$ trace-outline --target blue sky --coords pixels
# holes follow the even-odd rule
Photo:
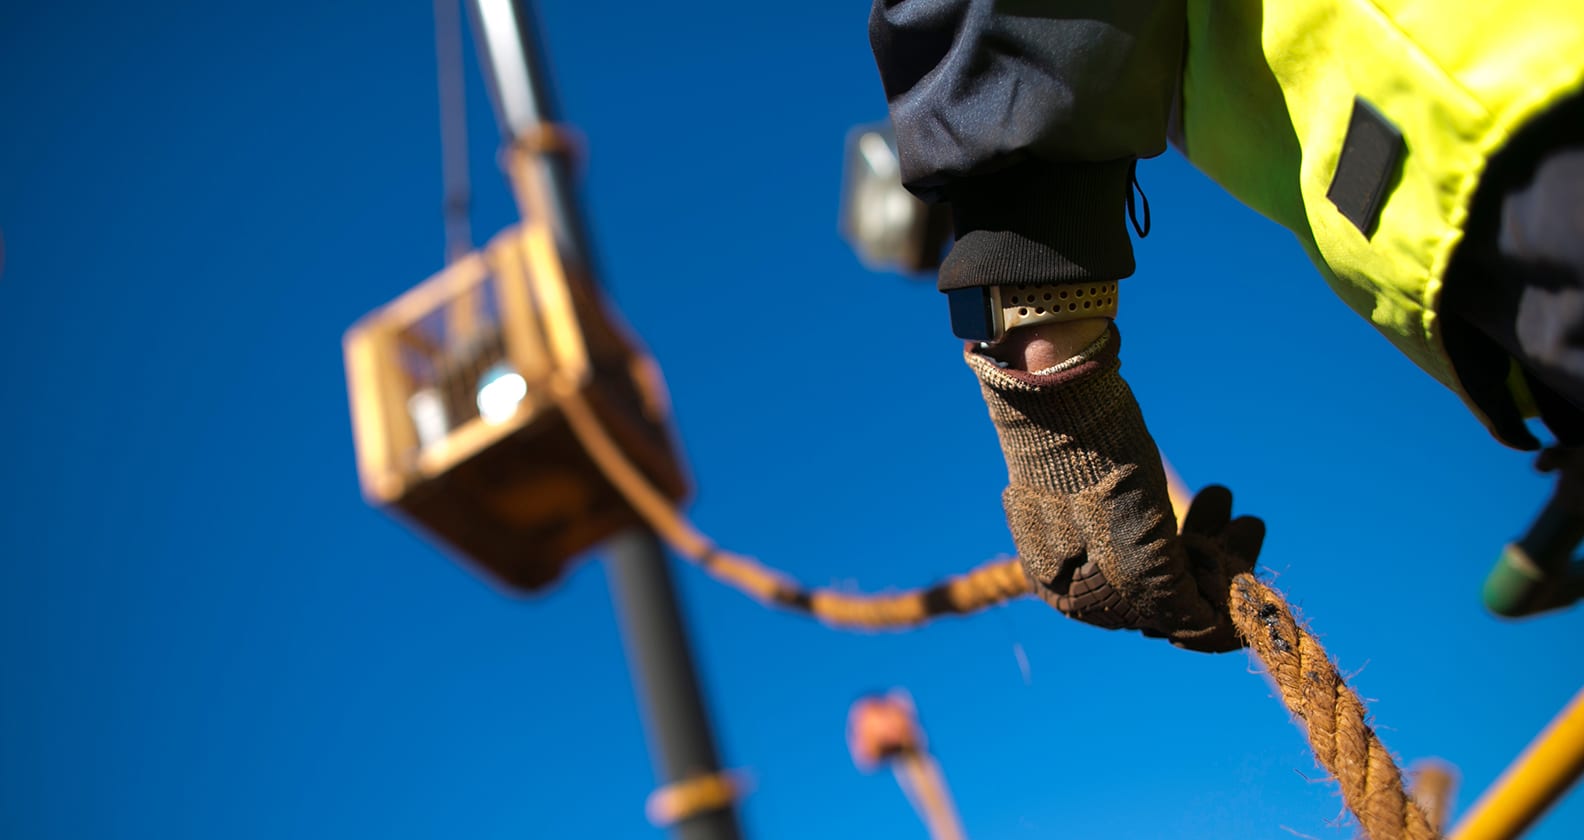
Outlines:
[[[0,835],[9,838],[648,837],[641,804],[654,783],[600,565],[588,561],[546,598],[508,598],[359,498],[340,356],[342,330],[439,267],[443,248],[431,10],[428,2],[169,2],[146,8],[89,1],[0,7],[0,112],[8,117],[0,169],[0,381],[8,455],[0,514]],[[985,411],[930,285],[863,271],[834,231],[843,133],[884,113],[859,3],[616,5],[545,0],[542,15],[565,115],[590,137],[586,200],[612,295],[666,368],[704,530],[811,583],[881,588],[923,584],[1011,549],[998,501],[1005,473]],[[1484,615],[1476,597],[1485,569],[1542,503],[1548,485],[1328,292],[1287,234],[1248,213],[1170,154],[1140,167],[1156,222],[1122,295],[1123,365],[1163,450],[1192,485],[1222,482],[1270,526],[1263,562],[1369,699],[1387,745],[1406,760],[1439,755],[1460,767],[1464,808],[1578,687],[1580,612],[1511,625]],[[726,762],[754,777],[743,820],[752,838],[922,836],[890,776],[858,774],[842,742],[847,706],[862,692],[901,686],[912,692],[973,837],[1348,837],[1339,799],[1246,655],[1208,657],[1076,624],[1033,602],[904,634],[852,636],[771,612],[685,568],[678,575]],[[496,135],[474,64],[469,64],[475,232],[481,239],[516,217],[494,163]],[[1584,801],[1575,795],[1532,836],[1563,839],[1584,833]]]

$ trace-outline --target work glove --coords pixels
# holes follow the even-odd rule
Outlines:
[[[1219,653],[1242,647],[1227,610],[1228,584],[1236,573],[1252,570],[1263,538],[1263,524],[1252,518],[1231,519],[1231,494],[1223,488],[1207,488],[1190,507],[1184,534],[1178,535],[1160,455],[1147,430],[1133,394],[1119,374],[1119,334],[1114,326],[1080,354],[1056,367],[1035,373],[1003,368],[969,344],[964,357],[978,378],[1006,459],[1010,481],[1002,500],[1025,573],[1042,599],[1070,617],[1108,629],[1135,629],[1187,649]]]

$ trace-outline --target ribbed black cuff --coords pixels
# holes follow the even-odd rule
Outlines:
[[[1101,163],[1054,164],[1033,160],[996,172],[964,179],[949,194],[957,240],[940,269],[938,283],[940,291],[969,287],[1119,279],[1132,275],[1135,266],[1125,213],[1132,160],[1127,159]]]

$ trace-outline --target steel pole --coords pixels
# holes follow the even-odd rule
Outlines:
[[[657,775],[661,785],[719,773],[721,768],[665,553],[652,531],[634,528],[607,543],[607,574],[626,645],[629,665],[645,720]],[[530,0],[469,0],[488,87],[508,145],[539,134],[558,117],[546,62]],[[567,160],[560,154],[538,154],[531,165],[538,167],[534,182],[544,186],[542,197],[564,259],[596,278],[592,248]],[[737,840],[741,837],[735,807],[730,802],[681,820],[673,829],[679,840]]]
[[[548,125],[554,126],[559,114],[531,0],[470,0],[479,56],[484,63],[486,82],[507,147],[538,134]],[[537,182],[546,185],[545,198],[563,258],[585,269],[590,276],[595,276],[593,247],[577,199],[574,179],[565,155],[538,155],[535,160]]]
[[[720,766],[666,556],[654,534],[634,528],[607,543],[607,574],[620,621],[636,690],[640,698],[657,774],[663,784],[720,772]],[[741,836],[734,807],[729,805],[678,822],[674,835],[682,840],[735,840]]]

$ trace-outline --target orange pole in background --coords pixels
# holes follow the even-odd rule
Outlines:
[[[1432,829],[1439,834],[1443,832],[1450,812],[1457,780],[1457,770],[1441,760],[1429,759],[1418,762],[1410,771],[1410,794],[1424,812]]]
[[[965,836],[939,765],[928,753],[923,733],[918,724],[912,702],[905,692],[895,691],[886,695],[865,697],[854,703],[849,712],[848,740],[854,763],[867,772],[889,763],[903,790],[926,826],[932,840],[964,840]]]
[[[965,840],[965,836],[939,765],[927,752],[906,753],[898,759],[894,767],[899,783],[912,801],[924,822],[932,840]]]

